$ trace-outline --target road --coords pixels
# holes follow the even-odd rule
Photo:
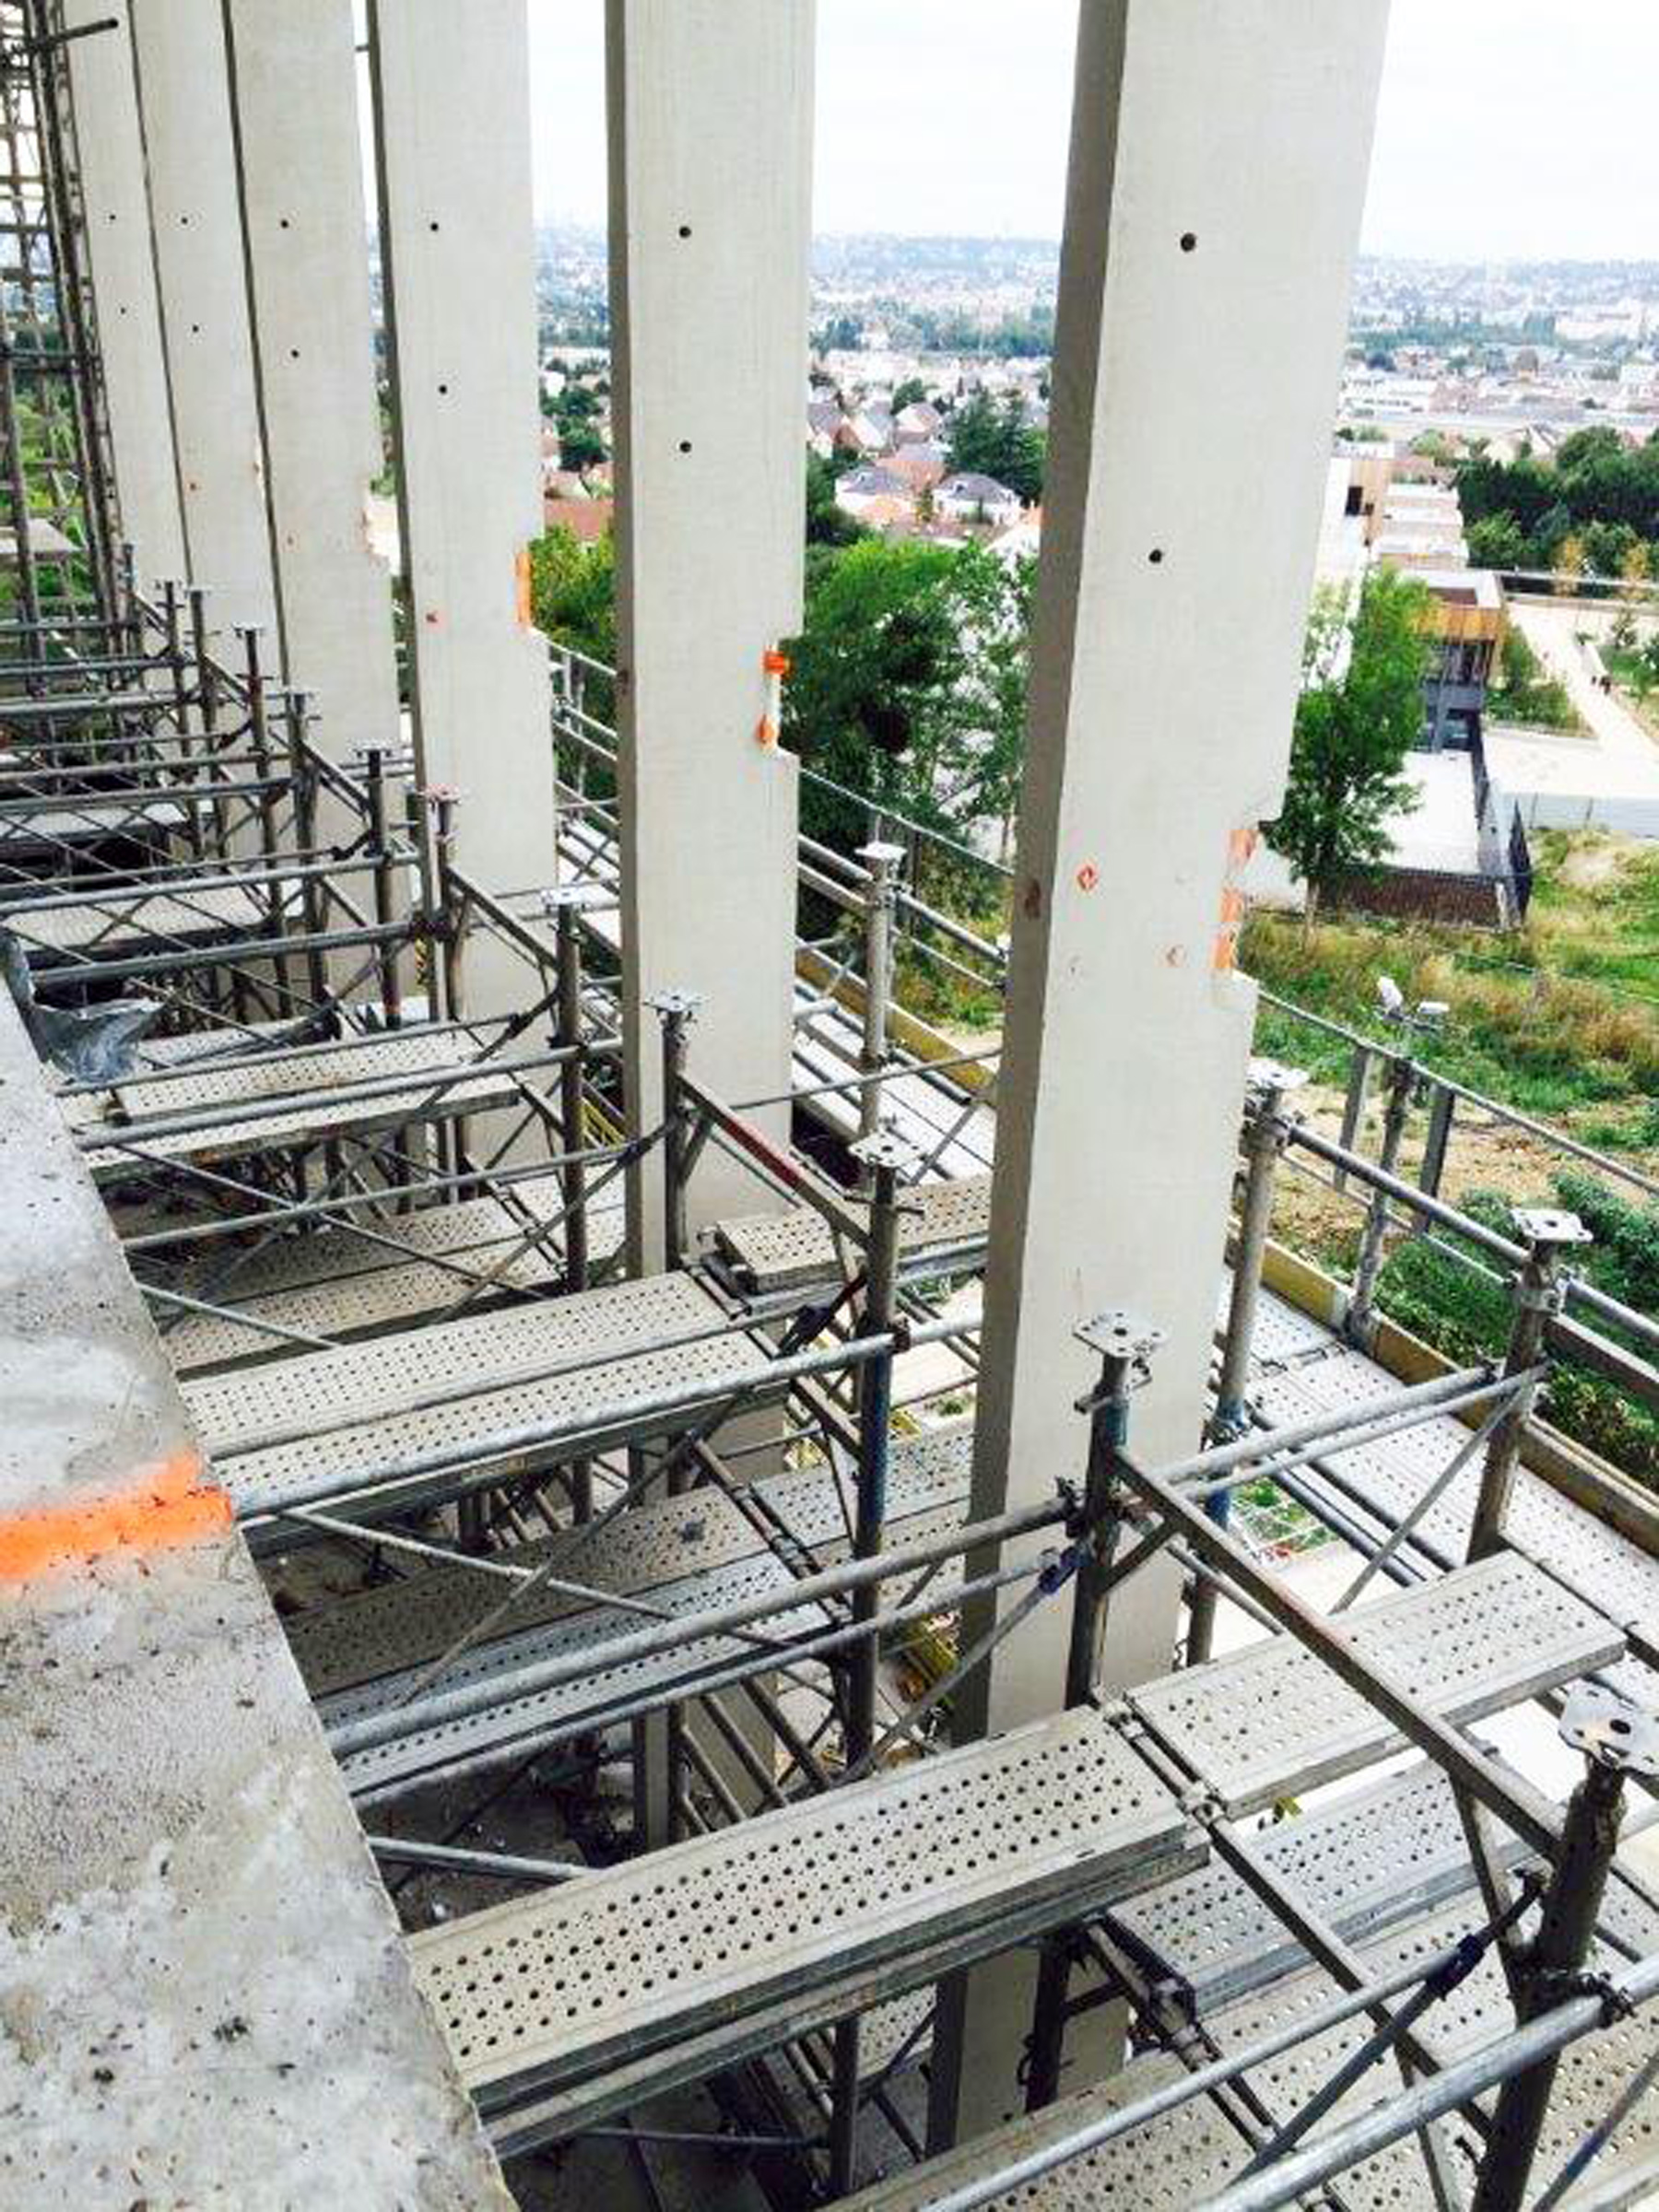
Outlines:
[[[1609,618],[1602,611],[1510,599],[1508,611],[1551,675],[1559,677],[1588,728],[1588,735],[1570,736],[1488,723],[1485,734],[1488,764],[1499,785],[1520,802],[1524,820],[1569,827],[1595,821],[1633,835],[1659,839],[1659,746],[1619,698],[1598,688],[1585,665],[1576,633],[1598,631]]]

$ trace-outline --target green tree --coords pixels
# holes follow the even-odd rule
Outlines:
[[[1000,405],[980,390],[970,396],[951,416],[947,432],[948,459],[952,472],[984,474],[1007,486],[1029,504],[1041,498],[1047,443],[1041,433],[1025,421],[1023,403],[1017,393],[1009,393]]]
[[[912,377],[900,382],[893,393],[891,402],[892,412],[896,415],[908,406],[926,401],[927,389],[922,378]]]
[[[1519,624],[1512,621],[1506,628],[1500,649],[1498,680],[1488,690],[1488,704],[1494,721],[1572,730],[1582,724],[1564,683],[1548,674]]]
[[[784,741],[819,772],[885,807],[949,832],[1006,817],[1017,781],[1024,719],[1026,634],[1030,582],[1028,564],[1007,564],[982,547],[868,537],[846,549],[815,548],[809,555],[805,628],[791,649],[792,671],[785,691]],[[806,823],[812,833],[845,851],[864,840],[865,812],[808,784],[802,793]]]
[[[598,431],[588,422],[559,419],[559,429],[561,465],[564,469],[579,472],[602,465],[608,456],[605,443]]]
[[[806,538],[808,545],[846,546],[868,535],[864,525],[835,502],[835,484],[846,467],[808,450],[806,472]]]
[[[1525,538],[1514,516],[1507,512],[1483,516],[1470,525],[1467,534],[1469,559],[1473,566],[1497,570],[1517,570],[1525,565],[1527,549]]]
[[[530,547],[532,620],[547,635],[612,666],[616,657],[614,542],[609,531],[594,542],[584,542],[561,524],[545,532]]]
[[[1407,754],[1421,734],[1424,715],[1423,681],[1430,659],[1430,596],[1420,582],[1380,568],[1367,575],[1350,629],[1347,595],[1339,590],[1317,594],[1304,644],[1304,687],[1298,703],[1288,778],[1282,812],[1264,828],[1268,842],[1289,861],[1304,882],[1310,924],[1322,902],[1354,871],[1376,865],[1387,850],[1384,826],[1407,800],[1411,786],[1401,772]]]

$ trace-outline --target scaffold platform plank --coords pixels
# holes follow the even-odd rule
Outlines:
[[[190,802],[137,790],[104,790],[66,796],[53,794],[20,811],[0,811],[0,847],[14,852],[50,849],[146,832],[181,832],[188,822]]]
[[[1517,1472],[1505,1527],[1509,1542],[1627,1630],[1659,1645],[1659,1560],[1523,1466]],[[1321,1464],[1327,1478],[1353,1500],[1374,1509],[1390,1527],[1405,1518],[1468,1441],[1471,1430],[1453,1417],[1440,1416],[1377,1442],[1331,1450]],[[1328,1356],[1262,1381],[1253,1394],[1260,1418],[1274,1425],[1351,1406],[1397,1385],[1397,1379],[1359,1352],[1334,1345]],[[1480,1454],[1473,1456],[1417,1524],[1412,1538],[1437,1567],[1447,1568],[1465,1558],[1480,1485]]]
[[[222,1245],[214,1260],[157,1283],[229,1309],[222,1316],[186,1314],[168,1328],[169,1307],[162,1300],[163,1343],[178,1373],[193,1376],[240,1362],[293,1356],[294,1345],[256,1325],[260,1323],[343,1341],[441,1316],[465,1300],[474,1310],[508,1293],[544,1292],[555,1287],[560,1277],[562,1240],[556,1226],[536,1244],[523,1243],[535,1222],[555,1223],[562,1202],[557,1177],[551,1173],[513,1186],[527,1219],[496,1198],[480,1198],[406,1215],[355,1216],[373,1230],[373,1239],[346,1225],[283,1238],[245,1265],[231,1265]],[[603,1201],[590,1212],[590,1260],[604,1259],[618,1248],[623,1228],[620,1206],[606,1208]]]
[[[821,1464],[759,1479],[746,1488],[756,1510],[746,1514],[734,1496],[710,1485],[632,1509],[589,1532],[574,1528],[498,1555],[516,1565],[540,1567],[594,1590],[632,1597],[768,1551],[770,1516],[782,1523],[785,1536],[824,1560],[844,1548],[854,1504],[853,1478]],[[396,1583],[371,1588],[290,1618],[287,1624],[295,1658],[317,1699],[429,1662],[500,1603],[500,1583],[466,1565],[435,1568]],[[968,1495],[971,1452],[971,1424],[958,1425],[893,1442],[889,1467],[888,1512],[894,1522],[941,1512],[959,1512]],[[544,1589],[525,1598],[512,1618],[515,1636],[587,1609],[588,1600]]]
[[[827,1221],[806,1206],[785,1212],[734,1218],[714,1224],[707,1234],[746,1289],[759,1293],[805,1288],[835,1277],[841,1269],[835,1235]],[[989,1230],[991,1176],[982,1175],[923,1184],[905,1194],[902,1201],[900,1261],[912,1265],[959,1253],[972,1254],[982,1252]]]
[[[922,1153],[924,1177],[964,1180],[990,1173],[994,1156],[995,1115],[989,1106],[979,1102],[947,1073],[932,1074],[922,1065],[898,1068],[881,1084],[881,1118]],[[861,1074],[862,1032],[857,1019],[841,1006],[818,1008],[797,1023],[793,1061],[794,1085],[804,1112],[840,1137],[850,1138],[858,1132],[858,1099],[856,1091],[818,1088],[825,1084],[839,1084]],[[806,986],[797,985],[797,1010],[815,996]]]
[[[784,1995],[798,2017],[814,1995],[880,1969],[892,1994],[930,1978],[941,1941],[990,1950],[1037,1926],[1058,1924],[1196,1858],[1199,1836],[1103,1717],[1083,1709],[865,1781],[412,1938],[411,1960],[464,2078],[489,2114],[537,2098],[543,2133],[560,2130],[546,2100],[563,2096],[587,2121],[636,2090],[622,2076],[627,2063],[652,2057],[658,2075],[690,2079],[746,2047],[746,2028]]]
[[[1336,1802],[1274,1824],[1254,1839],[1258,1855],[1296,1894],[1353,1943],[1464,1892],[1475,1880],[1453,1790],[1439,1770],[1424,1762],[1354,1791]],[[1123,1907],[1116,1918],[1131,1937],[1160,1959],[1203,2012],[1230,2004],[1306,1962],[1305,1953],[1278,1920],[1232,1869],[1216,1861]],[[1518,1839],[1497,1839],[1512,1859],[1526,1853]]]
[[[160,1164],[216,1159],[512,1105],[520,1093],[507,1065],[481,1057],[478,1043],[461,1030],[396,1031],[369,1039],[312,1046],[135,1078],[120,1085],[63,1096],[62,1109],[85,1147],[83,1157],[97,1181],[108,1182]],[[353,1095],[353,1087],[381,1084],[407,1075],[410,1088]],[[282,1112],[238,1112],[288,1100],[294,1103]],[[477,1074],[455,1076],[477,1064]]]
[[[987,2203],[998,2212],[1187,2212],[1241,2173],[1252,2151],[1212,2102],[1196,2098]],[[1112,2078],[877,2184],[849,2200],[848,2212],[919,2212],[952,2189],[977,2182],[1179,2079],[1182,2069],[1175,2059],[1156,2053],[1135,2060]],[[1598,2031],[1564,2053],[1535,2171],[1541,2183],[1606,2112],[1653,2047],[1652,2013]],[[1312,2037],[1245,2077],[1277,2122],[1288,2120],[1364,2041],[1371,2024],[1362,2017]],[[1467,1983],[1427,2014],[1418,2032],[1443,2060],[1506,2032],[1514,2020],[1500,1966],[1490,1951]],[[1340,2203],[1351,2212],[1427,2212],[1435,2201],[1416,2141],[1406,2138],[1342,2173],[1336,2184]],[[1337,1993],[1328,1976],[1312,1969],[1281,1980],[1254,1997],[1206,2017],[1206,2027],[1222,2053],[1238,2051]],[[1415,1957],[1426,1961],[1479,1924],[1480,1907],[1471,1897],[1359,1948],[1361,1959],[1378,1976]],[[1593,2171],[1615,2186],[1621,2172],[1638,2182],[1652,2159],[1659,2113],[1659,2090],[1651,2090],[1625,2121]],[[1388,2092],[1389,2074],[1380,2067],[1360,2077],[1335,2107],[1331,2124],[1353,2115]],[[1466,2171],[1473,2171],[1479,2147],[1468,2142]],[[1632,2204],[1635,2196],[1615,2194],[1596,2203]]]
[[[285,912],[298,906],[299,891],[296,884],[245,877],[231,881],[205,880],[177,886],[88,890],[74,898],[57,897],[40,902],[26,900],[0,908],[0,924],[16,936],[32,959],[43,964],[83,958],[110,959],[179,947],[182,956],[206,941],[226,936],[266,935],[272,922],[271,891],[276,888]]]
[[[527,1665],[592,1650],[594,1665],[579,1680],[524,1694],[508,1689],[486,1712],[429,1724],[411,1698],[420,1685],[420,1669],[477,1618],[479,1584],[490,1605],[501,1603],[500,1584],[475,1573],[465,1602],[433,1608],[454,1630],[435,1645],[417,1578],[401,1607],[379,1606],[367,1645],[336,1621],[323,1650],[347,1666],[380,1665],[400,1648],[397,1668],[319,1698],[319,1715],[331,1732],[372,1714],[406,1712],[409,1724],[394,1740],[343,1756],[341,1768],[355,1795],[376,1796],[452,1769],[513,1753],[599,1720],[624,1698],[702,1679],[753,1653],[753,1639],[734,1635],[702,1636],[649,1659],[607,1665],[604,1647],[638,1619],[577,1598],[531,1597],[523,1620],[466,1653],[443,1673],[444,1690],[506,1676]],[[618,1541],[608,1548],[606,1588],[674,1615],[691,1615],[791,1586],[791,1571],[746,1522],[734,1531],[716,1514],[688,1513],[708,1492],[665,1501],[693,1535],[664,1573],[675,1516],[651,1507],[619,1517],[583,1551],[575,1534],[550,1547],[573,1579],[588,1580],[602,1542],[631,1520],[651,1516],[653,1525],[631,1555]],[[889,1500],[889,1526],[894,1543],[927,1535],[959,1519],[966,1504],[970,1463],[965,1434],[955,1451],[898,1459]],[[831,1474],[821,1468],[793,1474],[766,1485],[770,1501],[792,1527],[813,1527],[821,1539],[816,1556],[828,1564],[850,1549]],[[761,1630],[774,1639],[803,1635],[833,1624],[822,1610],[798,1606],[766,1620]],[[944,1565],[935,1584],[943,1607],[960,1573],[958,1561]],[[309,1678],[318,1654],[315,1645],[300,1658]]]
[[[1602,1616],[1521,1556],[1507,1552],[1418,1587],[1356,1606],[1343,1625],[1365,1657],[1446,1721],[1465,1724],[1613,1662],[1623,1653],[1623,1636]],[[1281,1633],[1218,1660],[1163,1677],[1128,1692],[1130,1702],[1237,1816],[1354,1771],[1403,1747],[1388,1722],[1302,1645]]]
[[[573,1438],[588,1451],[668,1431],[691,1417],[661,1411],[656,1401],[672,1393],[706,1392],[710,1402],[745,1388],[765,1394],[771,1350],[733,1332],[722,1307],[693,1277],[677,1272],[393,1335],[193,1382],[183,1394],[239,1516],[269,1514],[298,1500],[375,1489],[382,1504],[454,1493],[453,1473],[382,1488],[411,1457],[453,1453],[470,1480],[500,1479],[570,1456]],[[558,1427],[564,1441],[486,1449],[486,1440],[533,1426]]]

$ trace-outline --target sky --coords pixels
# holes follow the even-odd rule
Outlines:
[[[1451,260],[1659,259],[1659,4],[1654,0],[1394,0],[1362,245],[1371,252]],[[815,229],[1053,237],[1060,231],[1076,0],[818,0]],[[598,223],[605,218],[602,0],[530,0],[537,214]]]

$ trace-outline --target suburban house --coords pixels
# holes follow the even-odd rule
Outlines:
[[[896,414],[893,426],[895,440],[901,446],[908,442],[935,441],[943,425],[943,418],[939,410],[926,400],[911,402]]]
[[[988,475],[971,471],[955,474],[941,481],[933,495],[935,512],[943,520],[990,524],[1001,528],[1018,520],[1022,507],[1018,494]]]
[[[893,417],[889,408],[880,402],[867,401],[860,405],[853,413],[850,419],[853,434],[859,449],[867,453],[884,453],[893,441]]]
[[[843,511],[863,521],[876,503],[897,500],[913,511],[910,489],[904,478],[884,465],[865,465],[852,469],[836,483],[835,501]]]
[[[914,441],[897,445],[892,453],[883,457],[880,464],[881,470],[900,479],[913,495],[919,496],[942,483],[947,472],[948,457],[944,447],[935,441]]]

